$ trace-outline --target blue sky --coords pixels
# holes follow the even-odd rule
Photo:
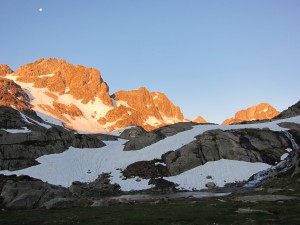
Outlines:
[[[120,90],[130,90],[145,86],[151,91],[159,91],[165,93],[176,105],[180,106],[185,116],[192,119],[199,115],[212,122],[221,122],[226,118],[233,116],[236,111],[263,102],[268,102],[280,111],[300,100],[299,88],[300,78],[300,0],[253,0],[249,1],[239,0],[120,0],[0,0],[1,49],[0,54],[0,63],[8,64],[15,70],[20,66],[38,59],[53,57],[66,60],[73,64],[80,64],[99,69],[103,78],[110,86],[110,93]],[[39,8],[43,9],[40,13]]]

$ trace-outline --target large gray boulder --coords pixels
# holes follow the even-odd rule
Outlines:
[[[135,150],[139,150],[146,147],[151,145],[167,137],[172,136],[180,132],[181,132],[192,129],[194,125],[199,125],[199,124],[191,122],[181,122],[179,123],[173,124],[156,129],[150,132],[146,132],[140,131],[137,136],[137,134],[132,135],[132,137],[130,137],[130,132],[133,132],[132,130],[128,130],[130,131],[124,133],[124,135],[121,134],[121,137],[126,138],[126,137],[130,140],[125,144],[124,149],[124,151]],[[135,133],[138,131],[134,130],[134,132]]]
[[[243,129],[239,130],[231,130],[227,131],[217,130],[213,130],[205,132],[201,135],[197,136],[195,140],[175,151],[166,153],[162,158],[166,164],[168,170],[171,175],[176,175],[196,167],[204,164],[209,161],[215,161],[221,159],[239,160],[249,162],[262,162],[270,164],[274,164],[279,161],[281,156],[285,151],[286,148],[291,147],[291,144],[289,140],[283,132],[276,132],[265,129]]]
[[[51,185],[42,181],[25,176],[22,177],[8,176],[1,175],[2,184],[0,186],[0,191],[1,195],[0,196],[2,200],[2,207],[6,209],[31,209],[35,208],[42,207],[44,203],[56,198],[69,198],[72,196],[68,189],[64,188],[60,186]]]
[[[108,173],[101,173],[95,181],[88,183],[84,183],[77,181],[73,182],[69,189],[73,196],[77,197],[92,198],[97,198],[111,195],[120,194],[120,189],[121,189],[120,185],[116,184],[117,183],[113,184],[110,182],[110,174]]]
[[[147,132],[144,128],[137,126],[136,127],[132,127],[125,130],[120,134],[120,138],[125,139],[132,140],[130,139],[136,138],[141,135],[143,135],[147,133]]]

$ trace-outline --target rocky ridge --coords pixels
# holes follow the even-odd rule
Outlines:
[[[297,103],[291,106],[287,109],[283,111],[277,116],[273,119],[281,119],[288,118],[300,115],[300,101],[297,102]]]
[[[281,112],[279,112],[273,107],[270,104],[266,103],[260,103],[260,104],[253,106],[250,107],[246,109],[244,109],[240,111],[235,114],[235,117],[227,119],[221,124],[226,125],[237,123],[238,123],[246,121],[253,121],[260,120],[271,119],[278,115]]]
[[[32,110],[32,106],[33,107],[30,103],[30,99],[23,89],[22,89],[20,85],[16,84],[14,81],[4,78],[0,78],[0,105],[4,106],[13,107],[23,111],[27,111]]]
[[[93,68],[89,68],[79,65],[73,65],[63,60],[59,60],[54,58],[48,59],[40,59],[34,62],[20,67],[16,72],[11,75],[7,75],[6,78],[13,80],[31,95],[31,103],[35,111],[58,119],[65,123],[66,127],[84,131],[91,131],[96,132],[111,131],[129,126],[139,126],[148,131],[170,124],[185,121],[184,117],[179,107],[175,106],[163,93],[157,92],[150,92],[145,88],[129,91],[119,91],[110,96],[108,86],[103,80],[99,71]]]
[[[46,124],[42,119],[36,120],[37,116],[35,115],[34,119],[24,113],[12,108],[4,106],[0,106],[0,170],[17,170],[39,164],[35,159],[43,155],[63,152],[71,146],[79,148],[97,148],[105,146],[105,145],[98,137],[90,135],[78,134],[59,126]]]
[[[90,101],[94,101],[96,97],[102,100],[105,105],[112,106],[112,103],[108,91],[109,89],[107,84],[103,80],[98,70],[93,68],[87,68],[83,66],[79,65],[73,65],[69,63],[64,60],[59,60],[54,58],[46,59],[41,58],[33,63],[30,63],[20,67],[14,74],[14,76],[18,76],[17,81],[28,83],[34,83],[34,87],[41,88],[47,88],[49,91],[58,93],[59,95],[68,94],[72,95],[76,99],[81,100],[82,103],[86,103]]]
[[[177,175],[194,168],[203,165],[208,162],[223,159],[237,160],[249,162],[262,162],[275,165],[274,164],[280,161],[280,157],[285,153],[287,148],[293,148],[293,145],[284,132],[277,132],[266,129],[256,129],[251,128],[247,129],[243,129],[223,131],[218,129],[207,131],[200,135],[195,137],[195,140],[174,151],[170,151],[155,161],[146,161],[136,162],[128,166],[124,171],[125,176],[140,176],[141,171],[145,171],[143,177],[149,176],[152,178],[160,177],[163,170],[164,176],[172,176]],[[300,129],[290,131],[296,139],[297,142],[300,142]],[[145,168],[149,168],[148,171],[141,170],[140,165],[144,165]],[[296,126],[284,124],[285,126],[294,127]],[[137,136],[134,143],[136,143],[138,138]],[[144,139],[142,135],[140,139]],[[125,146],[128,145],[129,141]]]
[[[7,76],[5,75],[13,73],[13,71],[8,65],[4,64],[0,64],[0,77]]]
[[[183,121],[184,119],[179,107],[175,106],[163,93],[155,92],[150,93],[146,88],[142,87],[137,90],[129,91],[119,91],[112,95],[112,97],[116,105],[116,107],[106,113],[105,117],[100,119],[98,123],[105,124],[113,124],[107,128],[110,130],[113,130],[119,128],[130,126],[138,126],[142,127],[146,130],[151,130],[165,125]]]

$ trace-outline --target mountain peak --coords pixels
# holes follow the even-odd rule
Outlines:
[[[0,64],[0,77],[6,76],[7,75],[13,73],[13,70],[6,64]]]
[[[255,105],[237,112],[233,118],[226,119],[222,124],[226,125],[236,123],[247,121],[262,120],[267,119],[271,119],[278,115],[281,112],[279,112],[273,107],[269,104],[264,102],[257,105]]]
[[[200,123],[209,123],[201,116],[199,116],[193,120],[193,122]]]
[[[183,121],[183,116],[179,107],[175,106],[163,93],[158,92],[154,92],[150,93],[148,89],[144,87],[142,87],[136,90],[124,91],[124,90],[116,92],[112,96],[115,104],[115,108],[111,110],[106,113],[105,118],[100,119],[99,123],[104,124],[109,124],[108,130],[112,130],[123,127],[130,126],[140,126],[147,130],[151,130],[155,128],[174,123]]]
[[[97,69],[93,68],[87,68],[81,65],[73,65],[69,63],[64,60],[60,60],[55,58],[51,58],[47,59],[42,58],[32,63],[30,63],[20,67],[15,73],[14,76],[18,76],[17,81],[28,83],[34,83],[34,87],[41,88],[46,88],[51,91],[60,94],[58,95],[68,94],[72,95],[75,99],[82,100],[82,103],[87,103],[90,101],[95,101],[95,96],[102,100],[105,105],[112,106],[112,103],[108,92],[109,88],[107,84],[102,80],[100,73]]]
[[[40,117],[50,120],[49,116],[61,120],[67,127],[82,131],[96,132],[111,131],[130,126],[139,126],[148,131],[167,125],[185,121],[183,114],[178,106],[175,106],[166,95],[160,92],[151,92],[145,87],[141,87],[135,90],[125,91],[119,91],[110,96],[108,86],[103,80],[99,71],[94,68],[88,68],[81,65],[73,65],[62,59],[51,58],[47,59],[42,58],[34,62],[22,66],[14,73],[8,66],[4,65],[0,68],[6,78],[13,80],[15,83],[10,84],[7,80],[1,84],[11,87],[18,84],[18,88],[22,90],[22,99],[37,112]],[[2,93],[7,95],[6,103],[14,107],[12,98],[19,98],[8,93]]]

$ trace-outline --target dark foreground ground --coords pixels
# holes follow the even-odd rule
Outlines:
[[[227,197],[223,199],[209,199],[193,200],[188,199],[172,201],[165,203],[156,204],[150,203],[144,203],[132,205],[118,205],[102,207],[73,208],[69,209],[53,210],[40,209],[38,210],[12,211],[2,211],[0,214],[0,225],[21,224],[35,225],[52,224],[82,224],[86,225],[93,224],[107,224],[111,225],[116,224],[133,224],[140,225],[144,224],[155,225],[164,225],[168,224],[172,225],[195,224],[291,224],[300,224],[300,200],[279,201],[252,203],[246,203],[233,200]]]
[[[171,225],[200,224],[236,224],[240,225],[247,224],[275,224],[300,225],[300,174],[294,177],[286,176],[270,180],[258,189],[252,192],[233,194],[229,196],[220,198],[189,199],[189,198],[164,201],[117,204],[109,206],[97,207],[92,207],[48,210],[44,209],[15,211],[0,211],[0,225],[19,225],[23,224],[34,225],[50,225],[55,224],[68,225],[80,224],[85,225],[96,224],[115,225],[113,224],[124,225]]]

